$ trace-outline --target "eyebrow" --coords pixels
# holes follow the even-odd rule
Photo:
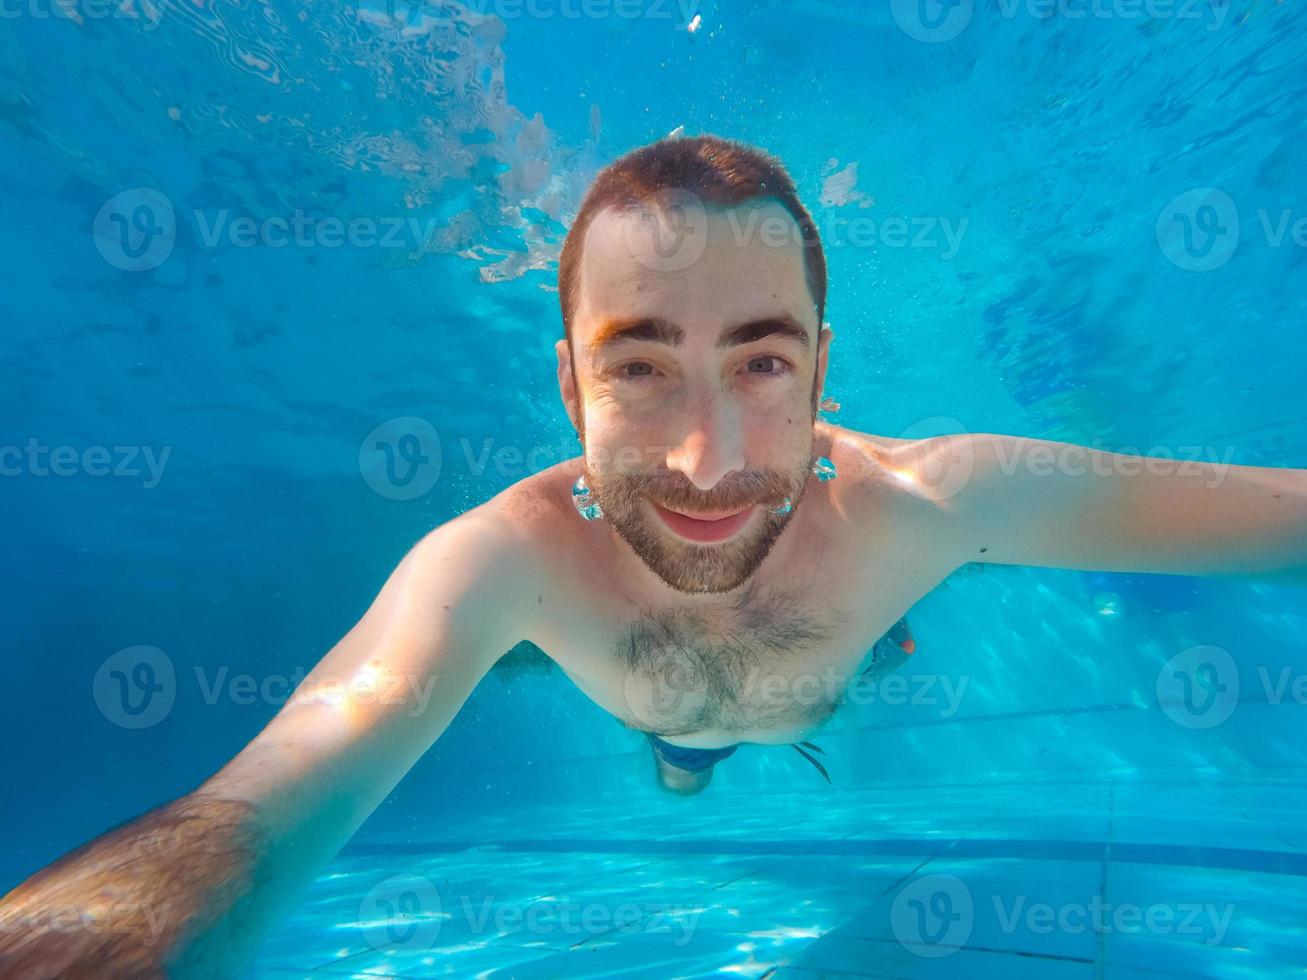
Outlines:
[[[685,331],[671,321],[657,317],[640,317],[631,319],[619,319],[604,321],[587,347],[594,354],[608,347],[628,342],[653,342],[675,347],[684,343]],[[810,338],[806,329],[791,314],[785,313],[732,326],[723,331],[715,345],[720,349],[751,343],[769,337],[787,337],[797,342],[806,349],[810,346]]]

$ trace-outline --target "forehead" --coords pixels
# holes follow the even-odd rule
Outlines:
[[[627,211],[607,209],[595,216],[584,238],[573,332],[581,341],[602,322],[616,317],[658,316],[676,323],[692,337],[699,332],[713,335],[723,326],[786,313],[817,335],[817,314],[808,283],[799,226],[786,209],[774,199],[758,199],[732,208],[703,207],[693,203]]]

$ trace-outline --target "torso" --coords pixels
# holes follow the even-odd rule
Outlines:
[[[782,744],[808,737],[835,714],[850,683],[866,668],[871,647],[915,603],[959,564],[951,549],[931,542],[942,522],[939,505],[905,491],[887,469],[894,448],[889,442],[826,426],[825,446],[841,474],[827,485],[813,480],[776,547],[747,585],[728,597],[688,596],[631,580],[629,557],[616,552],[626,546],[601,522],[587,525],[571,510],[570,485],[580,471],[580,459],[534,476],[532,490],[566,505],[548,516],[559,532],[547,549],[548,577],[541,585],[537,634],[531,637],[591,699],[630,727],[659,734],[674,744],[709,749],[741,742]]]

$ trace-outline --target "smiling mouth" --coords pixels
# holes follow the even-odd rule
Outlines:
[[[688,514],[666,508],[650,501],[651,505],[662,520],[674,533],[683,538],[698,543],[712,543],[727,540],[741,530],[751,517],[757,505],[749,504],[742,509],[695,512]]]

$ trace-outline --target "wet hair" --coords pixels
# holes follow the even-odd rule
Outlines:
[[[731,207],[755,200],[776,199],[799,224],[808,284],[817,312],[819,325],[824,319],[827,288],[827,264],[819,233],[809,211],[800,200],[793,180],[779,159],[751,146],[710,135],[689,138],[666,138],[630,152],[601,171],[589,188],[565,241],[559,264],[559,295],[565,333],[569,340],[579,293],[580,266],[585,236],[596,215],[611,207],[620,211],[633,210],[665,190],[680,190],[694,195],[704,204]]]

